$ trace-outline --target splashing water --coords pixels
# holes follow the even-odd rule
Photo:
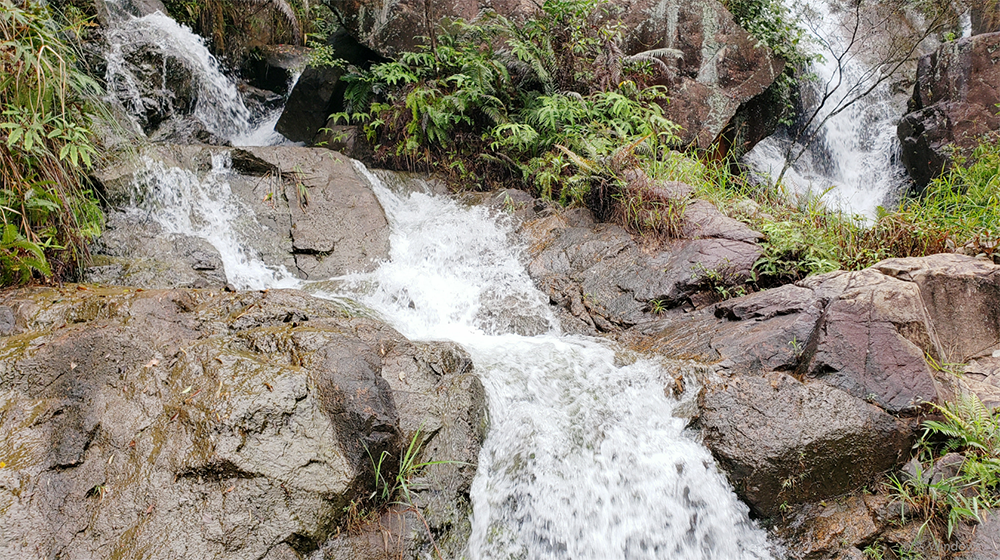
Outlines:
[[[143,201],[139,207],[130,210],[147,216],[159,224],[166,233],[182,234],[203,238],[215,247],[221,256],[228,281],[238,289],[295,288],[301,284],[283,267],[275,268],[265,265],[246,243],[264,228],[257,222],[251,209],[246,207],[232,192],[226,177],[231,173],[231,160],[228,152],[212,155],[212,169],[202,177],[189,170],[167,166],[148,157],[142,157],[143,168],[136,174],[135,184],[142,193]]]
[[[268,146],[288,143],[287,139],[273,129],[282,112],[281,107],[261,114],[256,114],[248,108],[233,81],[224,74],[218,60],[210,53],[201,37],[163,13],[157,12],[140,17],[131,16],[126,9],[109,1],[107,5],[113,21],[106,30],[106,81],[109,92],[118,100],[133,119],[142,122],[146,103],[139,85],[143,78],[136,75],[136,68],[130,58],[145,49],[152,49],[161,55],[161,67],[159,72],[160,94],[167,103],[173,103],[173,95],[167,88],[168,70],[167,59],[178,62],[190,73],[195,91],[193,116],[203,123],[208,131],[236,146]],[[289,87],[290,91],[299,75],[295,75]]]
[[[899,162],[900,146],[896,133],[896,125],[903,109],[902,104],[892,96],[888,82],[884,82],[845,110],[829,119],[798,161],[785,173],[784,182],[801,194],[819,195],[829,190],[824,199],[833,208],[870,218],[876,215],[877,208],[903,189],[907,181],[905,170]],[[814,122],[819,123],[848,95],[849,84],[864,83],[865,77],[871,75],[871,68],[850,54],[841,65],[826,51],[825,58],[810,67],[817,80],[802,85],[812,89],[813,98],[819,99],[826,84],[836,84],[841,77],[844,83],[820,111]],[[765,176],[776,179],[784,166],[786,153],[791,146],[793,156],[802,149],[801,144],[794,144],[788,134],[782,132],[765,139],[745,156],[744,161]],[[829,0],[809,0],[806,15],[816,30],[816,42],[828,41],[838,53],[847,47],[839,26],[840,16],[832,12]],[[810,129],[803,136],[803,140],[813,134]]]
[[[358,171],[370,181],[390,220],[391,257],[373,272],[340,278],[346,291],[332,294],[312,289],[319,297],[350,298],[367,306],[412,340],[455,340],[468,350],[487,391],[491,423],[472,488],[473,529],[467,552],[472,559],[541,558],[561,559],[664,558],[687,560],[771,558],[764,533],[749,521],[747,507],[739,502],[707,450],[685,431],[686,420],[674,416],[679,403],[663,392],[673,377],[659,362],[626,352],[599,338],[561,336],[546,297],[535,288],[523,266],[508,223],[482,207],[465,207],[449,198],[425,193],[395,193],[359,163]],[[230,164],[223,154],[213,158],[213,169],[202,178],[190,172],[146,161],[147,200],[156,200],[154,217],[167,231],[204,237],[221,252],[228,280],[242,288],[311,287],[262,263],[242,244],[258,227],[232,193],[226,180]]]
[[[756,529],[715,465],[709,452],[684,431],[686,421],[673,415],[677,402],[663,394],[670,377],[657,361],[625,355],[603,340],[560,336],[546,299],[533,285],[510,242],[510,227],[481,207],[466,208],[449,199],[420,193],[404,195],[392,193],[362,167],[391,220],[391,259],[373,273],[353,276],[357,297],[411,339],[454,339],[469,351],[488,394],[491,423],[472,490],[474,525],[468,553],[474,559],[511,558],[594,559],[621,558],[731,559],[770,558],[763,532]],[[513,334],[533,329],[536,336]]]
[[[138,79],[133,72],[127,57],[144,48],[154,49],[163,55],[164,63],[160,87],[165,89],[167,76],[166,56],[176,58],[192,73],[197,91],[194,114],[211,133],[227,138],[251,132],[251,112],[246,106],[233,82],[223,74],[217,60],[211,54],[200,37],[168,16],[158,12],[137,18],[126,16],[108,28],[106,38],[108,46],[106,80],[109,88],[132,115],[137,117],[143,113],[143,101]]]

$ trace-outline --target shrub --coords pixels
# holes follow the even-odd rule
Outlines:
[[[86,187],[85,173],[96,153],[90,128],[97,116],[99,86],[75,66],[77,55],[71,44],[74,30],[60,27],[44,3],[32,1],[15,4],[8,0],[0,0],[0,37],[4,41],[0,56],[0,131],[7,136],[0,144],[0,214],[3,230],[0,240],[0,280],[4,284],[27,282],[35,274],[60,276],[73,270],[86,251],[86,242],[100,233],[103,218],[92,194]]]
[[[346,111],[333,117],[362,124],[370,140],[376,144],[376,158],[380,163],[403,168],[440,169],[481,188],[526,187],[540,196],[571,204],[591,206],[604,220],[620,214],[622,223],[635,229],[670,229],[661,218],[678,214],[676,209],[657,206],[661,201],[630,205],[646,192],[622,179],[622,172],[660,158],[676,140],[676,125],[663,116],[666,89],[645,85],[662,64],[655,51],[626,57],[620,50],[621,26],[612,14],[597,24],[603,4],[596,0],[547,0],[535,16],[520,24],[488,12],[474,22],[451,21],[431,44],[415,52],[402,53],[396,61],[374,65],[368,70],[354,68],[344,79],[349,83],[345,97]]]

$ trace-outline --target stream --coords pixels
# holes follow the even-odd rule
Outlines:
[[[299,288],[327,298],[349,298],[366,306],[412,340],[452,340],[469,351],[488,396],[490,425],[471,492],[474,514],[467,556],[476,559],[538,558],[545,559],[673,558],[678,560],[771,559],[772,544],[755,524],[694,432],[686,430],[688,420],[674,413],[686,404],[664,394],[672,379],[659,361],[627,351],[603,339],[562,335],[545,296],[536,289],[524,269],[524,250],[515,241],[509,220],[482,207],[464,206],[443,195],[393,192],[357,161],[358,171],[367,178],[387,214],[391,229],[391,257],[373,272],[337,278],[338,291],[325,291],[331,283],[308,284],[262,263],[245,242],[261,226],[229,191],[229,158],[220,155],[203,177],[147,159],[143,175],[146,207],[132,209],[156,219],[166,232],[193,235],[207,240],[221,253],[229,282],[239,289]],[[123,18],[110,36],[109,79],[126,109],[138,110],[126,66],[115,63],[121,51],[139,38],[171,52],[185,51],[181,58],[196,71],[200,86],[197,114],[215,133],[237,144],[274,144],[282,141],[273,131],[273,116],[251,115],[197,37],[165,16],[155,14],[141,18]]]

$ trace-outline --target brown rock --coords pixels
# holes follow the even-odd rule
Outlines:
[[[759,515],[779,516],[783,504],[791,505],[831,498],[870,482],[879,473],[896,465],[908,452],[912,437],[910,424],[840,390],[817,382],[803,383],[785,374],[774,373],[759,377],[737,377],[710,379],[699,401],[701,412],[699,419],[705,442],[728,475],[737,492]]]
[[[966,153],[978,144],[980,135],[1000,130],[1000,119],[995,108],[1000,99],[1000,54],[997,50],[1000,45],[1000,33],[987,33],[945,43],[935,52],[925,56],[919,60],[914,93],[905,116],[898,125],[898,135],[903,145],[902,160],[914,180],[921,188],[953,164],[948,146],[953,145]]]

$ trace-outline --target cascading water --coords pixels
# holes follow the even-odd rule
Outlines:
[[[744,162],[771,179],[776,179],[785,165],[787,152],[795,155],[804,149],[803,155],[785,174],[784,181],[800,194],[820,195],[830,189],[823,199],[833,208],[874,218],[878,206],[886,203],[906,185],[906,171],[899,162],[900,145],[896,135],[896,125],[905,105],[891,94],[888,82],[883,82],[870,93],[826,121],[812,142],[805,146],[794,142],[786,132],[778,133],[762,141],[744,157]],[[800,14],[815,34],[813,48],[825,58],[810,67],[816,79],[802,85],[811,89],[803,98],[820,99],[825,88],[841,84],[818,113],[812,128],[805,131],[801,140],[810,139],[819,124],[846,98],[853,97],[851,86],[872,79],[872,69],[854,53],[847,55],[841,63],[819,46],[826,42],[838,54],[845,51],[848,46],[841,23],[841,16],[831,9],[831,4],[840,0],[810,0]],[[810,114],[815,106],[804,109]],[[853,45],[857,49],[864,45]]]
[[[112,20],[105,34],[107,68],[105,76],[108,90],[134,119],[142,123],[148,99],[144,99],[140,82],[149,77],[136,75],[133,57],[145,49],[150,49],[160,54],[158,77],[161,97],[165,103],[173,103],[173,93],[167,88],[168,60],[181,64],[191,75],[194,103],[193,116],[203,123],[207,130],[237,146],[253,146],[273,145],[288,141],[273,129],[281,109],[257,116],[248,108],[233,81],[224,74],[218,62],[205,45],[203,39],[165,14],[156,12],[137,18],[112,2],[108,2],[108,10]]]
[[[509,228],[483,208],[465,208],[446,198],[417,193],[405,197],[392,193],[367,172],[392,226],[391,259],[373,273],[354,277],[354,285],[375,288],[355,295],[411,339],[452,339],[469,351],[488,393],[491,423],[472,490],[474,521],[468,554],[473,558],[556,558],[577,559],[646,558],[703,559],[770,558],[763,532],[754,527],[705,448],[684,432],[686,421],[673,415],[677,402],[663,394],[670,379],[660,363],[621,352],[609,343],[592,338],[560,336],[545,297],[535,289],[509,241]],[[532,337],[510,333],[522,324],[548,326]]]
[[[680,404],[663,391],[673,380],[661,362],[624,351],[601,339],[561,335],[546,298],[533,286],[512,243],[509,224],[482,207],[464,207],[449,198],[421,193],[395,194],[359,163],[358,171],[369,179],[391,223],[391,258],[372,273],[339,278],[343,293],[323,293],[324,283],[308,285],[262,263],[243,243],[261,226],[228,188],[229,160],[221,155],[214,157],[211,172],[200,175],[148,160],[139,176],[144,192],[142,209],[167,232],[203,237],[221,253],[228,281],[243,289],[303,287],[321,297],[352,298],[378,313],[412,340],[454,340],[469,350],[488,395],[491,426],[480,457],[472,492],[474,519],[467,555],[476,559],[511,558],[593,559],[623,558],[726,559],[771,558],[764,532],[754,526],[706,449],[685,431],[686,420],[675,416]],[[237,137],[245,114],[235,109],[212,121],[226,137]],[[235,100],[228,88],[212,86],[201,99],[226,108]],[[134,19],[129,29],[172,28],[161,16]],[[172,48],[193,48],[202,64],[217,70],[212,60],[202,56],[203,45],[174,40]]]
[[[710,453],[685,431],[686,420],[673,416],[679,403],[663,393],[672,380],[660,362],[621,351],[606,340],[562,335],[545,299],[528,278],[504,221],[481,207],[464,207],[445,197],[419,193],[400,195],[392,192],[360,164],[391,220],[391,258],[372,273],[342,278],[349,291],[331,294],[311,289],[319,297],[351,298],[371,308],[412,340],[455,340],[469,351],[488,394],[491,423],[472,490],[474,522],[468,553],[471,558],[532,558],[605,559],[609,558],[750,559],[771,558],[764,533],[756,528],[716,467]],[[153,213],[167,231],[204,237],[222,253],[229,281],[244,288],[310,287],[264,265],[240,247],[240,233],[248,226],[227,189],[225,157],[214,160],[214,170],[201,179],[192,173],[149,164],[147,200],[160,200],[163,210]],[[534,336],[518,335],[513,331],[536,331]]]

